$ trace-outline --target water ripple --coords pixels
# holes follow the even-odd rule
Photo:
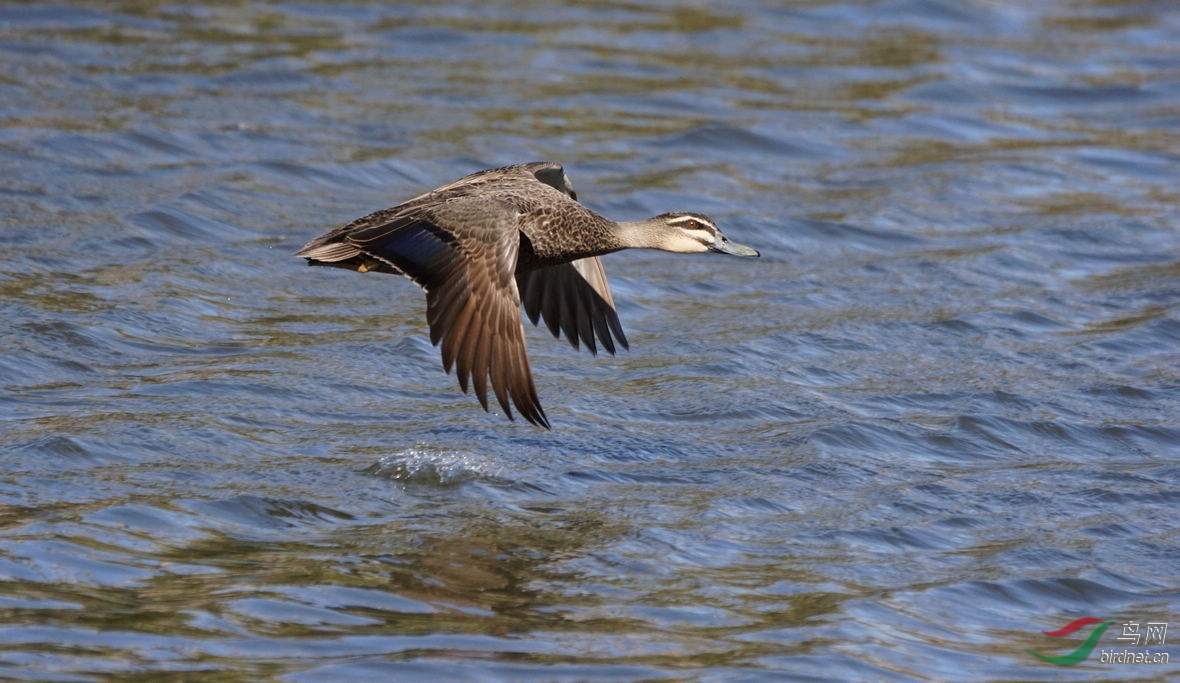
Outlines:
[[[1040,633],[1078,617],[1165,622],[1178,611],[1177,567],[1180,239],[1175,228],[1177,168],[1176,14],[1160,3],[896,1],[727,6],[463,4],[10,6],[0,16],[0,246],[0,460],[0,677],[75,680],[132,676],[380,680],[426,676],[461,679],[757,679],[813,675],[856,680],[1041,680],[1065,672],[1026,653],[1074,648]],[[759,260],[624,251],[604,259],[631,350],[593,357],[529,328],[530,359],[553,432],[511,423],[458,390],[429,341],[422,293],[405,279],[306,268],[290,254],[320,232],[482,167],[543,157],[563,162],[588,207],[622,219],[695,208],[764,254]],[[1065,673],[1104,681],[1114,667],[1092,658]],[[1129,675],[1166,678],[1169,670],[1144,664]]]

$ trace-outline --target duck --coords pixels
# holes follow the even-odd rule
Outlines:
[[[375,211],[311,240],[295,254],[311,265],[407,276],[426,293],[426,316],[431,344],[440,348],[444,370],[449,374],[453,366],[464,394],[471,387],[484,410],[489,412],[488,385],[508,420],[514,420],[512,406],[532,425],[552,429],[537,394],[528,360],[521,309],[534,326],[542,319],[555,338],[565,337],[576,350],[581,343],[595,356],[599,345],[612,356],[618,346],[629,350],[600,257],[623,249],[642,248],[684,254],[709,252],[757,258],[759,251],[731,241],[708,216],[693,212],[669,212],[644,220],[614,222],[581,204],[562,164],[540,161],[479,171],[389,208]]]

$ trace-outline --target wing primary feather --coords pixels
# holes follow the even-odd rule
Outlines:
[[[625,349],[629,349],[629,345],[622,328],[616,312],[612,308],[606,315],[606,319],[618,343]]]
[[[532,325],[538,325],[543,301],[543,288],[539,286],[534,286],[535,279],[539,276],[536,270],[517,276],[519,292],[527,315]]]
[[[520,370],[523,386],[522,390],[529,406],[529,419],[531,423],[550,429],[550,424],[540,403],[535,384],[532,378],[531,371],[527,355],[522,354],[519,359],[521,366]]]
[[[466,273],[459,273],[450,280],[443,282],[433,296],[428,292],[427,318],[432,345],[437,345],[443,337],[455,324],[458,317],[466,307],[470,299]]]
[[[508,366],[508,358],[513,354],[513,349],[509,349],[508,344],[502,343],[497,345],[494,351],[489,370],[493,389],[498,402],[508,418],[514,420],[509,400],[509,383],[512,372]],[[518,405],[524,415],[524,410],[518,401]]]
[[[616,352],[616,348],[613,342],[607,319],[607,314],[600,311],[592,317],[592,321],[595,331],[605,350],[613,356]]]
[[[598,355],[594,337],[595,333],[592,318],[594,314],[594,303],[592,297],[596,296],[593,292],[584,287],[575,287],[572,282],[568,295],[576,300],[577,320],[577,326],[581,337],[591,355]]]
[[[576,302],[571,306],[571,302],[570,298],[565,291],[556,291],[550,293],[553,298],[557,300],[559,313],[558,320],[564,334],[575,349],[579,349],[579,337],[577,327],[577,319]]]
[[[475,392],[485,410],[488,411],[487,394],[487,381],[490,369],[490,355],[497,342],[493,326],[488,325],[477,339],[473,350],[472,375],[473,384]]]
[[[469,383],[469,379],[472,374],[472,365],[474,353],[474,347],[482,335],[486,333],[477,305],[466,311],[466,315],[469,319],[463,336],[457,340],[459,344],[456,355],[456,371],[462,390],[467,394]],[[486,408],[486,396],[482,396],[481,403]]]
[[[472,317],[469,310],[472,305],[471,300],[469,299],[450,304],[461,310],[455,317],[453,326],[443,332],[441,353],[445,371],[449,373],[461,350],[463,341],[468,333],[469,323]]]
[[[554,292],[544,290],[544,281],[538,272],[538,281],[535,286],[541,289],[544,293],[542,296],[543,312],[546,325],[552,335],[556,338],[560,338],[561,332],[559,325],[561,313],[559,299]],[[577,346],[575,342],[573,345],[576,350]]]
[[[514,401],[521,413],[530,423],[550,429],[550,425],[539,402],[526,355],[516,354],[513,360],[513,366],[511,375],[514,379],[512,390]]]

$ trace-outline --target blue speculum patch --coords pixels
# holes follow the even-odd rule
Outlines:
[[[391,261],[410,274],[416,276],[436,270],[450,261],[453,255],[450,243],[430,228],[422,224],[418,224],[412,227],[394,232],[387,240],[368,248],[375,254]]]

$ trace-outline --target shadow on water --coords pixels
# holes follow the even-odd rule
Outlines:
[[[596,665],[609,660],[652,674],[667,666],[717,665],[745,658],[765,647],[722,648],[709,636],[719,615],[711,608],[682,606],[673,594],[618,611],[610,605],[630,590],[608,576],[595,577],[583,590],[574,587],[587,578],[575,566],[615,543],[632,543],[639,534],[604,509],[571,508],[558,502],[528,504],[514,510],[501,505],[457,503],[454,487],[521,489],[517,483],[452,472],[449,482],[435,483],[433,474],[407,473],[413,464],[371,467],[367,476],[399,482],[413,509],[382,520],[365,519],[307,501],[274,499],[245,494],[224,499],[139,502],[94,510],[7,507],[2,515],[9,538],[24,537],[5,549],[4,638],[9,647],[73,660],[79,672],[123,671],[122,662],[153,658],[168,668],[216,669],[230,661],[251,660],[247,671],[259,675],[295,670],[314,661],[332,675],[353,675],[375,661],[427,661],[462,653],[460,660],[491,658],[507,674],[518,664]],[[808,593],[791,613],[774,617],[781,628],[793,627],[836,609],[841,599]],[[689,625],[698,636],[671,640],[644,624]]]

